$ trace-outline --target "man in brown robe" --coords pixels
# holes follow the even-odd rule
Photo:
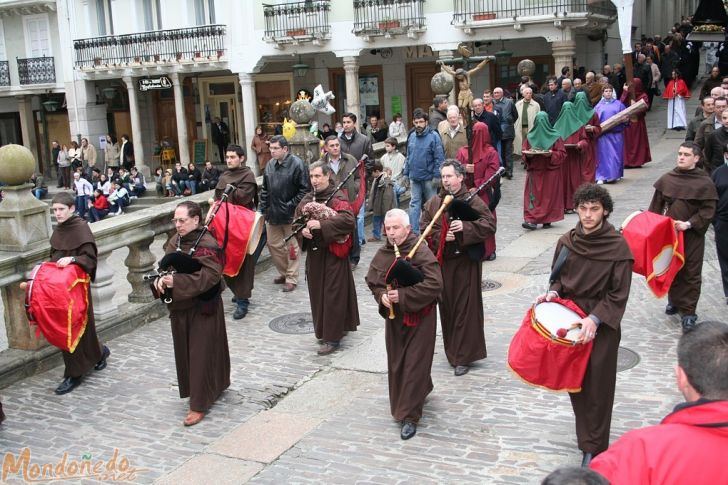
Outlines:
[[[582,466],[587,466],[591,459],[608,448],[616,379],[618,349],[621,335],[620,325],[630,292],[633,258],[628,246],[620,234],[606,219],[613,209],[613,203],[608,191],[598,184],[584,184],[575,192],[574,201],[579,220],[575,228],[562,236],[557,243],[554,259],[555,267],[563,248],[567,248],[566,258],[560,268],[554,268],[553,281],[547,294],[539,297],[537,301],[550,300],[556,296],[574,301],[588,316],[579,321],[582,331],[580,343],[594,342],[580,392],[569,394],[575,416],[578,445],[583,454]]]
[[[448,361],[454,368],[455,377],[467,374],[470,364],[487,356],[484,332],[483,302],[481,289],[482,271],[482,261],[485,241],[495,234],[496,226],[494,218],[484,201],[476,195],[466,202],[470,194],[464,183],[465,167],[456,160],[445,160],[440,171],[443,190],[426,203],[421,216],[420,227],[428,227],[442,203],[442,199],[449,193],[458,201],[468,205],[478,219],[467,220],[456,212],[445,214],[435,221],[431,234],[431,247],[440,262],[444,285],[439,304],[441,324],[445,351]]]
[[[97,249],[94,237],[86,221],[74,214],[75,208],[75,198],[68,192],[60,192],[52,198],[52,211],[58,223],[50,239],[51,252],[49,257],[59,267],[75,264],[81,267],[94,282],[97,263]],[[88,295],[88,303],[86,328],[73,353],[62,351],[65,368],[63,381],[55,390],[56,395],[70,392],[81,383],[84,374],[92,369],[103,370],[107,364],[106,360],[110,354],[109,348],[101,344],[97,336],[91,295]]]
[[[696,166],[700,159],[700,148],[692,142],[685,142],[679,146],[676,168],[660,177],[654,184],[655,191],[648,211],[669,216],[673,219],[676,230],[683,232],[685,257],[683,268],[677,274],[669,290],[666,312],[669,316],[680,312],[683,332],[691,330],[697,323],[696,309],[701,290],[701,276],[705,245],[705,235],[714,215],[718,198],[716,189],[707,173]]]
[[[215,189],[215,200],[219,200],[228,185],[232,185],[236,188],[228,195],[228,202],[232,204],[242,206],[252,210],[256,209],[257,193],[257,185],[255,177],[251,169],[245,165],[245,151],[240,145],[232,144],[227,147],[226,154],[226,162],[228,169],[221,176]],[[237,320],[245,317],[248,312],[249,302],[254,286],[254,281],[256,260],[251,255],[247,255],[239,272],[236,276],[232,277],[225,276],[225,281],[233,293],[233,301],[238,305],[232,317]]]
[[[349,331],[356,331],[359,324],[358,306],[355,286],[348,258],[355,229],[356,220],[345,194],[340,191],[334,192],[335,188],[331,182],[332,173],[328,164],[321,160],[314,163],[309,167],[310,179],[313,191],[305,195],[296,209],[295,218],[304,214],[304,207],[308,204],[314,202],[322,205],[333,194],[330,201],[325,205],[337,215],[310,217],[300,233],[302,237],[301,248],[308,253],[305,267],[316,338],[321,341],[318,355],[327,355],[338,349],[342,338]]]
[[[417,424],[423,413],[424,400],[433,389],[431,370],[436,339],[436,314],[434,307],[443,287],[442,275],[437,261],[431,251],[424,244],[419,246],[408,262],[423,275],[422,281],[411,286],[394,288],[387,284],[386,276],[399,251],[403,257],[411,251],[417,242],[417,236],[412,233],[408,214],[400,209],[391,209],[385,216],[384,223],[387,241],[377,252],[373,258],[365,280],[379,306],[379,313],[385,320],[385,337],[388,365],[388,376],[390,407],[392,416],[402,424],[401,438],[405,440],[415,436]],[[390,310],[393,306],[394,319],[390,319]]]
[[[230,361],[221,292],[223,288],[221,277],[223,265],[216,240],[209,232],[203,236],[192,257],[194,262],[199,263],[200,269],[191,273],[184,273],[180,271],[157,278],[155,284],[160,293],[171,290],[172,300],[169,306],[180,398],[190,397],[189,412],[183,422],[186,427],[199,423],[212,405],[230,385]],[[177,231],[165,245],[165,254],[180,253],[187,255],[202,230],[200,226],[202,215],[200,205],[191,201],[184,201],[177,206],[173,220]]]

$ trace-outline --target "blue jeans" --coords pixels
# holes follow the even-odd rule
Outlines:
[[[77,195],[75,198],[76,211],[81,218],[85,218],[85,216],[87,211],[87,207],[88,195]]]
[[[360,244],[364,245],[366,241],[364,229],[364,223],[365,205],[367,205],[363,203],[357,216],[357,234],[359,238]]]
[[[418,181],[414,180],[410,180],[411,195],[409,216],[413,234],[420,234],[420,217],[422,205],[436,194],[436,193],[431,180],[424,180]]]
[[[102,220],[108,214],[109,210],[107,209],[98,209],[94,207],[90,207],[90,221],[92,222],[96,222]]]
[[[382,238],[382,233],[381,231],[384,220],[384,216],[372,216],[372,238],[379,240]]]
[[[191,191],[191,194],[194,195],[197,193],[197,181],[195,180],[187,180],[186,183],[187,187],[189,187]]]
[[[393,186],[395,199],[396,203],[396,207],[399,208],[400,204],[400,197],[405,191],[406,193],[406,187],[402,186],[397,183],[396,182]]]
[[[45,188],[35,188],[37,189],[33,189],[33,194],[36,198],[40,200],[41,199],[47,194],[47,189]]]

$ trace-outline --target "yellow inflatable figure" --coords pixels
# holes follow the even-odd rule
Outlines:
[[[292,120],[285,118],[284,117],[284,121],[282,125],[282,133],[285,138],[290,141],[295,134],[296,130],[296,123]]]

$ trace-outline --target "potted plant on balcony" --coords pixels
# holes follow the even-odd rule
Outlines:
[[[401,24],[399,20],[391,19],[381,19],[378,24],[379,30],[384,31],[399,28]]]
[[[286,31],[286,35],[290,37],[302,36],[306,35],[306,29],[300,28],[296,29],[294,29]]]
[[[496,18],[496,13],[492,12],[482,12],[480,13],[474,13],[473,16],[473,21],[477,21],[492,20]]]

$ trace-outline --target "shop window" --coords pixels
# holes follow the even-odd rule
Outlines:
[[[289,118],[289,107],[292,102],[291,97],[291,89],[289,80],[256,82],[256,100],[258,107],[258,118],[267,132],[272,133],[275,131],[276,127],[281,125],[285,118]]]

